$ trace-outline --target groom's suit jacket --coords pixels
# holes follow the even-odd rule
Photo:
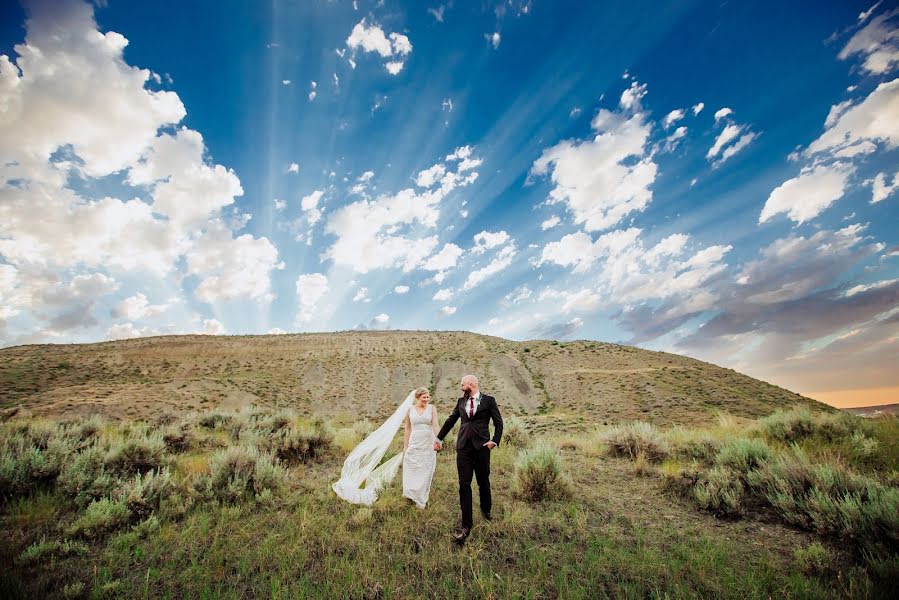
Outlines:
[[[470,434],[477,447],[483,446],[490,439],[489,432],[489,420],[493,419],[494,431],[493,442],[498,446],[502,437],[503,427],[503,421],[498,407],[494,397],[481,392],[481,398],[473,417],[469,418],[467,407],[467,398],[463,396],[457,399],[456,406],[446,420],[437,436],[442,442],[444,438],[454,426],[457,420],[461,420],[460,429],[456,443],[456,449],[461,448]]]

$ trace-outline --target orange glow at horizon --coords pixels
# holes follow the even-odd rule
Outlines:
[[[806,392],[800,392],[806,396],[838,408],[844,408],[863,407],[899,403],[899,387],[883,387],[879,388],[868,388]]]

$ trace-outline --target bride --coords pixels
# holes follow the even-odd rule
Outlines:
[[[404,469],[404,496],[411,499],[422,508],[426,503],[436,463],[436,457],[433,443],[436,438],[436,413],[434,408],[428,404],[429,396],[427,389],[419,388],[411,391],[390,417],[379,427],[355,447],[346,458],[338,481],[332,484],[332,488],[338,496],[352,503],[371,506],[378,497],[381,491],[394,477],[402,463]],[[400,427],[408,420],[403,451],[379,465]]]
[[[436,466],[436,451],[433,447],[439,430],[436,411],[430,403],[429,391],[425,388],[420,388],[415,391],[415,402],[408,412],[405,421],[403,473],[403,495],[411,500],[421,508],[425,508],[428,500],[430,488]]]

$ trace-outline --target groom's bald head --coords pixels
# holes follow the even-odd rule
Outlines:
[[[462,388],[463,392],[468,388],[470,394],[474,394],[479,388],[478,379],[474,375],[468,374],[463,376],[460,383]]]

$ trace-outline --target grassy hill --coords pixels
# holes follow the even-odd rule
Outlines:
[[[81,345],[16,347],[0,351],[0,598],[735,598],[891,598],[899,572],[899,418],[864,419],[717,366],[683,357],[599,342],[518,342],[461,332],[350,332],[275,336],[175,336]],[[459,516],[453,431],[438,458],[428,508],[422,511],[402,497],[402,471],[371,508],[342,502],[331,490],[347,454],[414,386],[429,386],[444,416],[464,372],[477,373],[485,390],[497,396],[507,425],[502,444],[491,452],[493,521],[480,519],[475,495],[475,528],[462,548],[450,539]],[[402,449],[398,433],[385,459]]]
[[[0,350],[0,407],[23,405],[37,415],[71,416],[98,413],[114,419],[154,418],[160,415],[212,408],[234,409],[253,403],[274,407],[291,407],[303,414],[343,420],[380,419],[388,415],[413,387],[429,386],[438,409],[445,414],[459,395],[458,381],[466,372],[478,375],[483,390],[497,397],[503,410],[522,417],[535,430],[581,430],[598,423],[640,419],[659,424],[697,424],[714,422],[717,412],[753,419],[797,404],[825,413],[834,409],[808,398],[721,367],[679,355],[602,342],[513,341],[465,332],[387,331],[352,331],[348,332],[255,336],[165,336],[89,344],[19,346]]]

